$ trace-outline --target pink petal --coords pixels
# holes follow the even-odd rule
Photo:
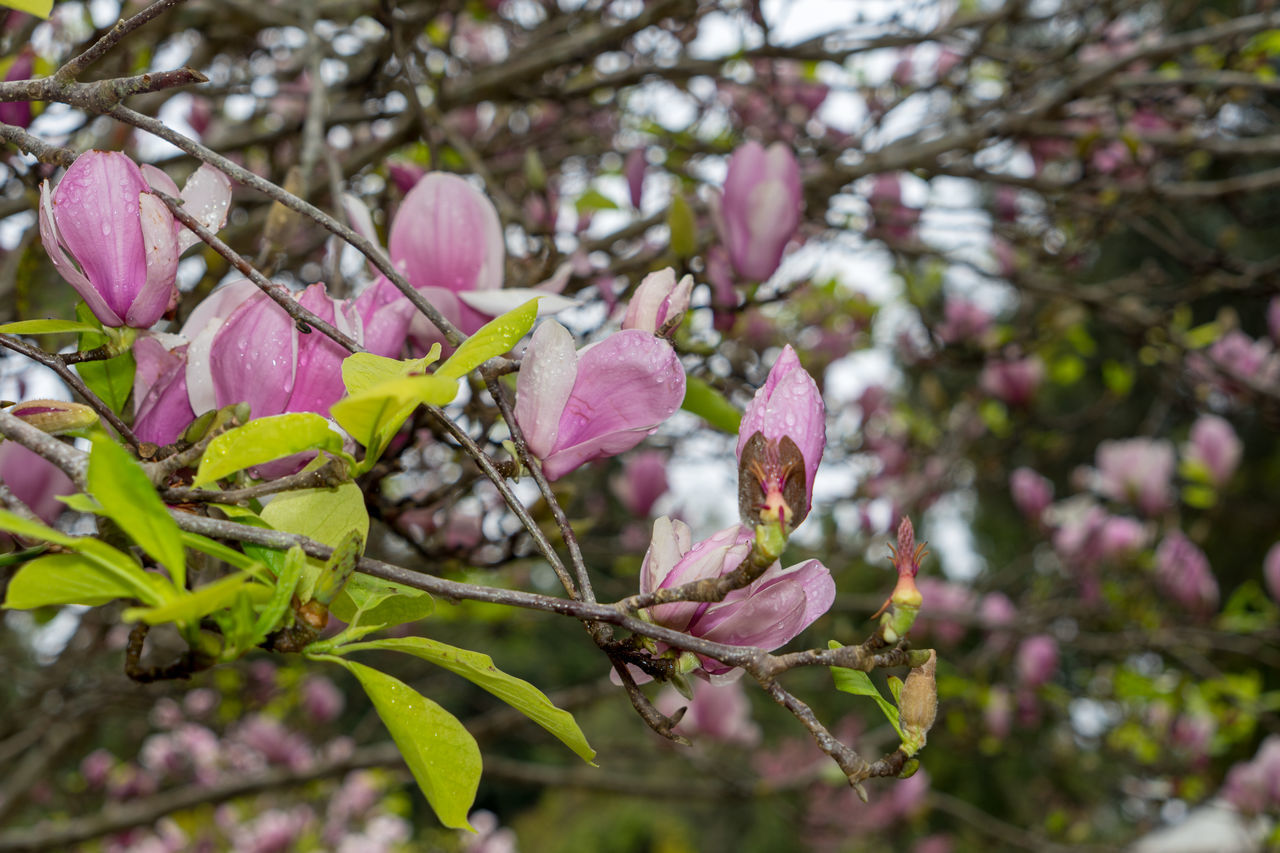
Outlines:
[[[505,249],[501,225],[496,210],[488,199],[465,180],[453,174],[434,172],[423,177],[406,196],[392,224],[389,243],[390,256],[415,288],[431,286],[455,291],[496,289],[502,286]]]
[[[53,214],[62,243],[79,264],[85,276],[116,316],[125,317],[136,296],[147,284],[147,259],[139,217],[139,197],[150,189],[138,168],[128,157],[117,152],[90,151],[82,154],[68,170],[53,193]]]
[[[176,275],[178,260],[178,247],[174,232],[175,221],[167,206],[157,197],[149,193],[144,193],[139,196],[140,220],[146,264],[146,276],[144,286],[137,292],[127,310],[126,324],[135,328],[147,328],[156,323],[168,308],[176,290]]]
[[[554,479],[590,460],[620,453],[635,446],[679,408],[685,394],[685,375],[679,360],[669,344],[647,333],[636,330],[623,330],[579,354],[578,378],[561,416],[553,452],[543,457],[544,470],[549,478]]]
[[[264,293],[257,293],[241,304],[216,331],[210,348],[210,366],[217,409],[241,402],[249,403],[254,418],[279,414],[285,411],[294,387],[298,347],[298,333],[291,318]]]
[[[68,253],[61,240],[53,213],[53,196],[47,180],[42,183],[38,221],[42,242],[56,270],[77,292],[85,301],[93,314],[106,326],[117,327],[124,325],[124,321],[107,303],[103,296],[93,286],[81,271],[76,262]]]
[[[231,182],[225,174],[208,164],[202,164],[188,179],[181,193],[184,209],[197,219],[204,228],[216,233],[225,224],[232,196]],[[178,233],[178,254],[201,240],[194,232],[181,226]]]
[[[522,365],[517,377],[517,398],[514,415],[524,434],[530,450],[544,460],[556,444],[561,418],[578,374],[578,359],[572,335],[556,321],[544,321],[535,330],[523,357]]]
[[[309,334],[298,333],[297,365],[293,390],[285,410],[293,412],[314,412],[327,416],[331,405],[341,398],[346,391],[341,375],[341,363],[349,352],[319,331],[313,329]],[[322,283],[317,283],[306,288],[298,302],[326,322],[336,325],[350,325],[341,304],[328,296]]]

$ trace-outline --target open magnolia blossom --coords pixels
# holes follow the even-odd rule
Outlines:
[[[757,646],[771,651],[789,642],[830,608],[835,598],[835,585],[827,568],[819,560],[807,560],[784,569],[776,562],[751,584],[731,592],[720,602],[678,602],[655,606],[648,611],[655,623],[701,638],[730,645]],[[640,588],[641,594],[729,574],[748,556],[754,534],[751,528],[744,525],[731,526],[694,545],[690,528],[684,522],[663,516],[655,521],[651,543],[641,567]],[[701,667],[707,675],[723,676],[733,669],[716,660],[700,657]]]
[[[501,223],[493,203],[467,180],[449,172],[428,172],[415,182],[406,195],[391,224],[388,253],[391,262],[426,300],[465,334],[472,334],[489,320],[540,296],[539,313],[553,313],[575,303],[556,294],[565,282],[555,277],[537,288],[503,288],[505,248]],[[367,345],[376,355],[397,356],[404,349],[406,325],[416,352],[423,353],[434,343],[445,343],[443,336],[385,276],[379,276],[356,300],[357,309],[365,324]],[[349,194],[344,197],[344,206],[355,227],[376,244],[378,239],[371,214],[360,200]]]
[[[685,395],[685,376],[680,361],[670,344],[645,331],[623,330],[577,352],[572,334],[555,320],[545,320],[537,327],[526,350],[518,377],[515,417],[525,435],[530,450],[541,459],[544,474],[552,481],[592,460],[622,453],[638,444],[677,410]]]
[[[146,336],[135,347],[139,367],[135,380],[136,430],[140,438],[159,444],[172,443],[197,414],[242,402],[249,403],[254,418],[290,412],[313,412],[327,416],[330,407],[345,394],[340,365],[347,351],[317,330],[302,334],[291,317],[253,283],[244,279],[222,286],[195,309],[178,336]],[[298,303],[358,342],[364,337],[360,320],[353,302],[328,297],[323,283],[312,284],[297,297]]]
[[[178,188],[164,172],[152,166],[139,167],[123,153],[92,150],[79,156],[52,191],[47,180],[41,187],[39,223],[42,242],[58,273],[74,287],[100,322],[110,327],[148,328],[157,322],[177,297],[175,282],[179,255],[200,239],[174,219],[166,204],[151,192],[153,188],[172,196],[179,196]],[[185,206],[209,230],[217,230],[225,221],[231,195],[230,181],[220,172],[205,163],[191,175],[180,196]]]

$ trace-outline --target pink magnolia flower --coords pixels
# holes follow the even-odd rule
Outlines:
[[[251,282],[234,282],[223,303],[211,309],[226,314],[217,315],[194,334],[188,353],[188,388],[193,410],[199,412],[248,401],[254,418],[289,412],[315,412],[327,416],[330,406],[346,392],[341,377],[341,362],[349,353],[320,332],[300,333],[292,318]],[[352,305],[328,297],[321,282],[308,286],[298,298],[298,303],[358,341],[362,338],[360,322]],[[194,311],[188,327],[202,319]]]
[[[1096,462],[1099,476],[1097,487],[1101,494],[1119,502],[1130,503],[1150,517],[1167,510],[1171,500],[1171,483],[1175,465],[1173,447],[1168,441],[1143,438],[1134,438],[1125,440],[1100,442],[1096,451]]]
[[[1014,502],[1019,511],[1029,520],[1039,521],[1044,511],[1052,501],[1054,487],[1051,481],[1029,468],[1019,467],[1010,474],[1010,490]]]
[[[195,418],[187,388],[187,343],[182,343],[169,350],[160,338],[148,335],[139,338],[133,348],[136,365],[133,399],[134,403],[134,432],[141,440],[161,445],[171,444]]]
[[[1217,609],[1219,598],[1219,588],[1207,558],[1201,550],[1178,530],[1165,536],[1156,550],[1156,578],[1162,589],[1188,610],[1203,616]]]
[[[673,268],[667,268],[647,274],[637,288],[629,305],[624,319],[621,325],[623,329],[637,329],[655,334],[669,321],[677,321],[689,307],[693,285],[692,275],[686,275],[677,282]]]
[[[42,185],[39,218],[41,239],[58,273],[74,287],[104,326],[148,328],[161,318],[176,296],[175,278],[179,255],[199,238],[176,222],[166,205],[151,192],[153,187],[176,197],[178,188],[162,171],[148,165],[142,169],[119,152],[87,151],[72,164],[53,191],[47,181]],[[225,175],[204,164],[191,177],[180,196],[203,225],[215,231],[224,223],[232,189]]]
[[[613,478],[610,483],[613,491],[623,505],[632,515],[642,518],[648,517],[653,505],[668,489],[668,481],[666,473],[667,459],[665,452],[657,450],[649,450],[634,455],[626,461],[622,474]]]
[[[1200,416],[1192,426],[1188,443],[1183,448],[1184,461],[1206,475],[1214,486],[1221,487],[1232,477],[1240,461],[1243,450],[1243,445],[1230,423],[1219,416],[1207,414]]]
[[[1280,736],[1272,735],[1265,739],[1252,760],[1236,764],[1229,772],[1221,795],[1238,810],[1247,814],[1260,814],[1280,807]]]
[[[1148,532],[1142,523],[1130,517],[1110,515],[1101,507],[1090,503],[1082,511],[1071,513],[1059,513],[1064,516],[1054,533],[1053,546],[1064,559],[1082,565],[1121,560],[1131,556],[1148,544]]]
[[[1263,570],[1265,585],[1271,596],[1275,601],[1280,602],[1280,542],[1276,542],[1268,551],[1264,559]]]
[[[0,103],[0,122],[23,128],[28,127],[32,119],[32,106],[30,102],[22,101]],[[28,44],[13,60],[4,75],[4,82],[28,80],[34,72],[35,52]]]
[[[45,522],[53,523],[65,508],[64,504],[57,500],[57,496],[73,494],[78,490],[64,472],[48,460],[14,441],[4,441],[0,446],[0,480],[15,496]]]
[[[968,300],[953,297],[946,300],[944,307],[944,322],[937,327],[937,334],[944,343],[952,344],[977,341],[991,327],[992,317],[988,312]]]
[[[660,693],[655,703],[661,712],[670,716],[685,706],[686,712],[677,727],[678,732],[692,736],[701,736],[727,743],[733,743],[750,746],[760,743],[761,729],[752,721],[750,704],[739,679],[722,684],[700,683],[693,684],[693,699],[687,702],[673,687],[668,687]]]
[[[667,342],[640,330],[624,330],[580,351],[575,351],[572,335],[558,323],[550,319],[538,325],[526,350],[518,377],[515,416],[525,434],[530,450],[541,459],[544,473],[552,481],[594,459],[619,454],[634,447],[680,407],[685,391],[685,375],[677,355]]]
[[[1016,668],[1019,680],[1024,687],[1033,689],[1046,683],[1051,680],[1058,668],[1059,656],[1057,641],[1047,635],[1035,635],[1024,640],[1019,646],[1016,657]]]
[[[979,377],[979,383],[982,390],[991,396],[1011,406],[1025,406],[1030,402],[1044,377],[1044,365],[1038,357],[1033,355],[1029,357],[988,361]]]
[[[755,482],[751,489],[745,488],[740,472],[740,510],[744,518],[754,518],[762,507],[748,505],[758,499],[762,500],[765,508],[786,508],[787,516],[784,520],[793,528],[801,523],[810,510],[814,479],[825,445],[825,408],[816,384],[803,367],[791,345],[786,345],[743,415],[736,451],[740,466]],[[744,462],[744,452],[757,433],[762,435],[764,444],[760,451],[748,453]],[[789,441],[799,455],[799,459],[792,458],[784,441]]]
[[[460,176],[443,172],[428,172],[415,182],[407,193],[392,222],[388,250],[391,262],[417,291],[450,322],[468,336],[489,320],[540,295],[539,313],[552,313],[574,303],[556,295],[567,279],[557,276],[533,289],[503,288],[505,245],[498,213],[487,197]],[[417,352],[424,352],[434,343],[445,343],[443,336],[387,278],[380,276],[356,298],[356,308],[366,328],[366,347],[377,355],[398,356],[406,344],[406,327]],[[343,204],[355,228],[374,243],[378,238],[370,212],[357,198],[347,195]]]
[[[773,650],[787,643],[828,610],[834,601],[835,587],[828,570],[818,560],[809,560],[783,570],[777,562],[747,587],[732,591],[720,602],[678,602],[656,606],[649,611],[655,623],[715,642]],[[655,521],[652,541],[641,567],[640,590],[642,594],[661,588],[670,588],[707,578],[717,578],[735,570],[747,556],[754,535],[750,526],[734,525],[693,546],[690,528],[682,522],[663,517]],[[732,669],[713,659],[702,658],[702,668],[710,675],[724,675]]]
[[[1280,296],[1273,297],[1268,306],[1267,314],[1268,332],[1273,342],[1280,345]]]
[[[802,195],[799,166],[791,150],[781,143],[775,143],[766,149],[757,142],[750,141],[738,147],[730,158],[717,220],[721,239],[738,274],[748,279],[763,281],[769,278],[779,266],[785,247],[797,230],[801,219]]]

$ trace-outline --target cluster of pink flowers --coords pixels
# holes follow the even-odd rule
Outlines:
[[[772,650],[790,641],[831,607],[836,591],[828,569],[815,559],[784,568],[776,562],[748,586],[732,591],[720,602],[679,602],[654,606],[649,612],[655,623],[702,638],[732,645],[757,646]],[[801,366],[793,350],[787,346],[777,360],[764,386],[757,391],[741,422],[738,446],[739,459],[753,435],[765,437],[765,461],[754,474],[744,468],[746,476],[762,476],[761,491],[767,501],[782,501],[787,510],[781,517],[802,520],[812,500],[813,478],[825,445],[825,410],[815,384]],[[695,544],[689,527],[684,522],[663,517],[655,521],[652,540],[641,567],[640,590],[644,593],[726,575],[738,568],[750,552],[755,529],[745,523],[734,524]],[[797,447],[801,456],[798,468],[786,469],[778,465],[778,445],[784,440]],[[701,672],[708,676],[727,676],[731,668],[713,659],[701,657]],[[786,505],[784,495],[798,494],[803,504]],[[790,478],[805,478],[798,490],[786,487]]]

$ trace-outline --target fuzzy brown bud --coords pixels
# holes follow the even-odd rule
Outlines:
[[[927,734],[936,720],[937,706],[936,668],[937,662],[936,651],[930,650],[928,660],[922,665],[912,669],[902,688],[899,712],[899,719],[903,732],[903,751],[911,757],[925,745]]]

